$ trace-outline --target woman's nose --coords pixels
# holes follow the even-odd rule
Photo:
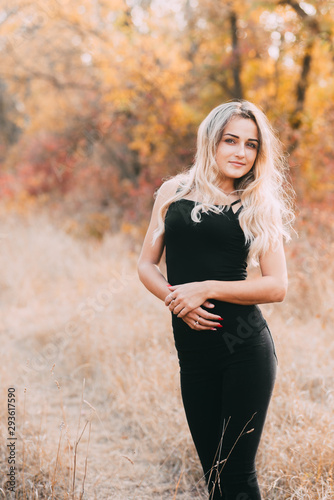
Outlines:
[[[238,155],[236,156],[244,157],[245,155],[245,148],[244,144],[239,144],[239,146],[236,154]]]

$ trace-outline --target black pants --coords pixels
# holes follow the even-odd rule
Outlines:
[[[182,397],[188,423],[204,472],[211,500],[260,500],[261,496],[256,476],[255,459],[276,377],[277,361],[274,345],[268,325],[254,333],[247,341],[241,342],[232,349],[224,344],[211,346],[207,349],[178,349]],[[202,333],[196,334],[197,340]]]

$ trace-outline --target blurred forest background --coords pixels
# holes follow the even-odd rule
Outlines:
[[[0,163],[1,167],[0,190],[2,200],[23,204],[37,200],[57,208],[111,215],[106,226],[117,230],[122,222],[137,223],[147,218],[152,204],[152,194],[165,175],[172,175],[191,164],[194,156],[197,127],[206,114],[217,104],[233,98],[247,98],[262,107],[278,132],[289,156],[293,183],[300,205],[315,205],[326,208],[333,202],[334,184],[334,3],[327,0],[300,2],[292,0],[223,0],[84,0],[77,2],[66,0],[17,0],[3,3],[0,12],[0,43],[1,57],[0,80]]]
[[[334,265],[334,1],[324,0],[37,0],[0,0],[0,329],[2,353],[0,371],[0,498],[79,500],[183,500],[207,498],[200,465],[186,423],[179,391],[178,364],[172,336],[169,310],[141,286],[136,273],[136,263],[153,202],[153,194],[164,178],[190,166],[194,157],[198,124],[214,106],[232,98],[245,98],[262,107],[278,133],[288,155],[291,181],[296,192],[296,234],[286,249],[290,287],[284,303],[260,305],[272,331],[279,360],[279,372],[258,459],[260,483],[265,500],[332,500],[334,493],[333,437],[334,433],[334,335]],[[8,461],[7,390],[10,386],[17,389],[17,426],[16,493],[10,496],[7,486]]]

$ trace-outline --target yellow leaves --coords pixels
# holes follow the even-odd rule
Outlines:
[[[170,122],[171,126],[175,129],[177,129],[182,133],[186,133],[190,125],[195,125],[198,121],[197,117],[194,112],[193,108],[184,101],[176,101],[172,106],[172,110]]]
[[[70,2],[66,0],[15,0],[19,9],[0,25],[0,35],[15,42],[15,58],[9,50],[3,50],[2,67],[11,75],[6,82],[14,103],[13,121],[31,135],[46,129],[66,134],[74,132],[75,141],[86,143],[83,136],[78,139],[76,131],[81,120],[110,118],[113,124],[105,143],[98,141],[101,153],[96,162],[106,157],[106,164],[130,177],[131,181],[145,169],[154,175],[166,172],[191,161],[197,126],[207,111],[221,102],[242,95],[260,105],[279,123],[280,131],[292,144],[291,115],[299,116],[302,124],[298,131],[302,137],[294,157],[311,189],[325,185],[324,179],[314,174],[319,170],[315,156],[308,152],[309,146],[318,152],[319,163],[329,164],[333,148],[329,134],[324,138],[323,130],[329,127],[330,103],[334,101],[334,80],[332,74],[331,33],[333,8],[317,8],[316,19],[321,29],[314,44],[305,102],[300,112],[296,92],[300,78],[305,49],[310,41],[309,25],[290,7],[279,2],[255,2],[251,0],[231,0],[222,4],[213,0],[198,2],[195,9],[193,2],[179,1],[177,8],[167,5],[155,8],[148,2],[133,2],[121,0]],[[92,140],[86,147],[90,154],[97,153]],[[270,47],[277,49],[277,60],[267,52]]]

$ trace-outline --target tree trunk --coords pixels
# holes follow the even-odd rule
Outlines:
[[[232,53],[233,57],[232,64],[233,85],[232,94],[233,92],[232,98],[243,99],[243,90],[240,76],[241,74],[241,66],[242,68],[240,53],[238,36],[237,35],[237,17],[235,12],[231,10],[230,17],[230,22],[232,42]]]
[[[296,90],[296,103],[295,108],[292,113],[290,117],[290,121],[291,127],[295,130],[299,129],[302,123],[302,119],[301,115],[303,111],[305,102],[306,93],[308,86],[308,79],[311,68],[312,58],[312,51],[314,43],[312,38],[308,43],[305,52],[303,59],[301,71],[299,79]]]

